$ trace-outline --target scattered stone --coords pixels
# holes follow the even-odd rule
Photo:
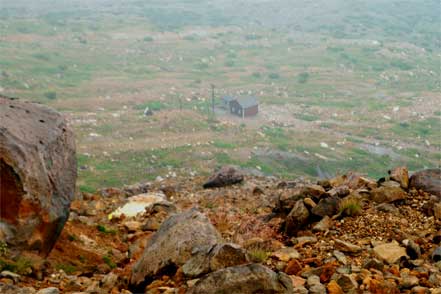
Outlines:
[[[127,218],[136,216],[141,213],[145,213],[147,208],[148,209],[154,205],[159,203],[170,204],[167,200],[164,194],[162,193],[153,193],[141,194],[127,198],[127,202],[124,206],[120,207],[110,214],[109,215],[109,219],[116,218],[120,218],[123,214]]]
[[[350,194],[350,190],[348,186],[346,185],[343,185],[336,187],[326,192],[332,197],[338,197],[342,198]]]
[[[236,244],[228,243],[218,244],[211,246],[207,246],[195,249],[192,257],[184,264],[182,268],[184,275],[191,277],[195,277],[227,267],[248,263],[249,261],[246,251]]]
[[[324,232],[328,230],[331,226],[331,218],[328,216],[324,216],[320,222],[313,226],[312,231],[315,232]]]
[[[403,189],[408,189],[409,183],[409,177],[407,167],[397,167],[392,170],[389,170],[388,172],[391,180],[398,182]]]
[[[301,271],[303,267],[301,263],[296,259],[291,259],[288,263],[284,271],[286,273],[289,275],[296,275]]]
[[[240,183],[244,180],[244,176],[243,175],[239,170],[234,167],[230,166],[224,166],[217,172],[209,178],[207,182],[203,184],[203,188],[207,189],[208,188],[213,188],[224,187]]]
[[[345,293],[352,291],[353,291],[358,288],[358,284],[354,276],[350,274],[342,274],[336,281],[337,283]]]
[[[344,265],[348,264],[346,256],[341,252],[337,250],[335,250],[334,249],[333,254],[338,261]]]
[[[6,278],[10,278],[11,279],[16,283],[19,281],[21,276],[18,274],[14,273],[10,271],[5,270],[1,272],[0,273],[0,277]]]
[[[441,198],[441,169],[437,168],[438,169],[426,169],[415,173],[411,176],[409,186],[411,188],[419,189],[437,196]]]
[[[407,273],[401,273],[401,277],[400,284],[401,287],[407,289],[411,288],[415,286],[418,286],[419,282],[419,279],[415,276],[411,275]]]
[[[429,294],[430,292],[430,290],[428,288],[420,286],[416,286],[412,288],[411,291],[412,294]]]
[[[325,198],[320,200],[318,204],[311,210],[312,214],[322,217],[327,216],[331,216],[335,215],[338,211],[338,206],[341,200],[337,197],[328,197],[330,198]]]
[[[326,294],[326,289],[324,285],[322,283],[321,285],[320,279],[319,277],[315,275],[311,275],[307,280],[307,283],[309,291],[310,294]]]
[[[381,271],[383,271],[384,265],[380,260],[373,258],[374,259],[369,259],[363,264],[363,268],[366,269],[373,269],[371,268]]]
[[[338,283],[337,283],[334,279],[327,284],[327,288],[328,294],[344,294],[343,290],[342,289]]]
[[[398,209],[394,204],[388,203],[382,203],[378,205],[377,204],[376,209],[381,212],[386,212],[396,214],[400,211]]]
[[[305,198],[303,199],[305,206],[309,209],[311,209],[315,207],[316,205],[316,203],[310,198]]]
[[[154,236],[149,240],[142,256],[133,267],[130,284],[136,288],[136,287],[143,283],[145,279],[152,278],[166,268],[181,266],[189,260],[194,249],[200,246],[210,246],[221,242],[222,240],[219,234],[207,218],[195,209],[192,209],[179,214],[173,215],[163,222],[161,226]]]
[[[322,186],[316,185],[298,185],[292,190],[287,191],[279,196],[278,210],[282,212],[290,212],[294,206],[297,201],[307,198],[316,199],[320,199],[326,192]]]
[[[281,261],[287,262],[292,259],[296,259],[300,258],[300,255],[297,250],[291,247],[287,247],[280,249],[272,254],[272,255]]]
[[[276,273],[263,265],[257,264],[250,264],[248,265],[244,265],[229,267],[216,271],[204,276],[196,282],[196,284],[188,290],[187,294],[205,294],[209,293],[226,294],[251,294],[258,293],[289,294],[294,292],[291,279],[285,273]]]
[[[359,253],[362,249],[361,247],[338,239],[336,239],[335,242],[335,248],[343,252],[350,253]]]
[[[417,244],[412,240],[403,240],[403,243],[406,247],[406,252],[410,259],[419,259],[421,256],[421,249],[419,245]]]
[[[391,186],[382,186],[380,187],[375,189],[371,192],[372,200],[378,203],[391,203],[396,201],[403,200],[407,197],[407,193],[399,187]]]
[[[309,216],[309,212],[307,208],[305,206],[303,200],[298,200],[295,204],[291,211],[288,215],[286,219],[285,232],[290,235],[295,235],[303,226],[307,224]]]
[[[139,183],[131,185],[127,186],[124,186],[123,189],[124,193],[128,196],[132,196],[142,194],[144,194],[148,192],[150,188],[150,184],[148,183]]]
[[[35,294],[59,294],[60,292],[61,291],[57,288],[53,287],[47,287],[49,288],[45,288],[40,290]]]
[[[407,257],[406,250],[395,242],[390,242],[392,243],[388,243],[375,246],[373,250],[374,254],[381,260],[385,261],[389,264],[394,264],[398,262],[401,258]]]
[[[0,281],[0,293],[3,294],[34,294],[37,292],[34,288],[30,287],[20,287],[13,285],[2,283]]]
[[[75,185],[77,174],[74,136],[64,117],[57,112],[43,105],[0,96],[0,208],[0,234],[13,251],[18,253],[24,250],[31,250],[36,251],[43,256],[47,256],[54,245],[69,215],[69,206],[74,197]]]
[[[433,252],[431,256],[432,260],[436,262],[441,261],[441,246],[439,247],[437,247]]]

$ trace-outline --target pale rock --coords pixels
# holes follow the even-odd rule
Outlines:
[[[343,252],[350,253],[359,253],[362,249],[361,247],[338,239],[335,239],[335,248]]]
[[[395,242],[390,242],[392,243],[389,243],[378,245],[373,249],[374,254],[381,260],[385,261],[389,264],[394,264],[404,257],[407,257],[406,250]]]

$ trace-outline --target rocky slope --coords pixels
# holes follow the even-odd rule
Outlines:
[[[440,170],[419,172],[409,179],[406,168],[397,168],[378,181],[361,176],[354,173],[314,183],[247,176],[226,168],[227,174],[222,175],[217,188],[203,189],[206,178],[168,179],[121,188],[108,188],[92,194],[82,193],[78,199],[72,202],[70,216],[53,250],[46,259],[29,253],[13,259],[9,254],[11,248],[2,242],[0,265],[0,293],[441,293],[441,217]]]

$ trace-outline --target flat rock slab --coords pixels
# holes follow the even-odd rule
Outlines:
[[[183,213],[172,215],[162,223],[159,229],[151,239],[149,240],[142,256],[133,267],[131,279],[131,284],[134,289],[138,290],[139,286],[150,280],[165,270],[178,267],[184,265],[191,257],[193,252],[200,247],[212,246],[222,242],[222,238],[206,216],[199,212],[194,208]]]
[[[393,264],[398,262],[402,257],[407,257],[406,250],[406,249],[402,247],[398,244],[394,242],[383,244],[382,244],[375,246],[373,250],[375,255],[381,260],[385,261],[389,264]]]
[[[289,294],[294,293],[291,279],[285,273],[277,273],[262,265],[258,264],[249,264],[247,265],[243,265],[225,268],[209,274],[203,277],[192,287],[188,290],[187,294],[210,294],[214,293],[219,294],[250,294],[261,293],[284,294]]]
[[[75,185],[77,173],[74,136],[65,119],[61,114],[45,106],[38,104],[0,96],[0,239],[6,240],[10,248],[19,253],[24,250],[32,250],[43,256],[48,255],[59,235],[68,217],[70,204],[74,196]]]

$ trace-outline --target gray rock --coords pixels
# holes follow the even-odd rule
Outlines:
[[[337,283],[345,293],[352,291],[358,288],[358,284],[354,276],[349,274],[342,274],[336,281]]]
[[[375,207],[378,211],[391,213],[396,214],[400,211],[398,209],[394,204],[386,203],[381,203]]]
[[[372,258],[372,259],[365,260],[367,261],[363,264],[363,268],[367,269],[371,269],[372,268],[381,271],[383,271],[384,265],[384,263],[378,259]]]
[[[286,212],[287,213],[291,211],[297,201],[306,198],[316,199],[320,199],[326,192],[322,186],[316,185],[297,185],[293,190],[288,193],[282,193],[279,197],[278,210],[282,212]]]
[[[53,287],[49,287],[47,288],[41,289],[35,294],[59,294],[60,292],[61,291],[57,288]]]
[[[324,285],[322,283],[321,285],[320,279],[319,277],[315,275],[312,275],[307,278],[307,284],[309,291],[309,293],[314,294],[326,294],[326,289]]]
[[[192,257],[184,264],[182,268],[184,275],[192,278],[227,267],[248,263],[249,259],[246,251],[236,244],[228,243],[218,244],[211,246],[205,246],[199,249],[196,249]]]
[[[419,245],[417,244],[412,240],[404,240],[403,243],[406,247],[406,252],[410,259],[419,259],[421,256],[421,249]]]
[[[331,220],[329,216],[324,216],[318,223],[313,226],[312,231],[315,232],[323,232],[328,231],[331,225]]]
[[[290,235],[295,235],[303,226],[307,224],[309,215],[309,211],[308,210],[305,206],[303,200],[298,200],[288,215],[286,219],[286,221],[285,232]]]
[[[407,189],[409,185],[409,180],[408,169],[405,167],[397,167],[392,170],[388,171],[391,180],[398,182],[403,189]]]
[[[210,188],[223,187],[232,185],[240,183],[244,180],[244,176],[243,175],[239,170],[234,167],[230,166],[224,166],[217,172],[209,178],[207,182],[203,184],[203,188]]]
[[[336,239],[335,242],[335,248],[343,252],[350,253],[359,253],[362,249],[361,247],[338,239]]]
[[[441,261],[441,246],[439,247],[437,247],[433,252],[431,256],[432,260],[436,262]]]
[[[184,265],[189,260],[194,249],[203,246],[208,246],[223,242],[219,234],[206,216],[194,209],[182,213],[173,215],[164,221],[153,237],[149,240],[142,256],[136,263],[132,269],[131,284],[135,288],[143,283],[145,279],[150,279],[165,269]]]
[[[393,264],[398,262],[401,258],[406,258],[407,256],[405,248],[404,248],[400,246],[395,242],[390,242],[392,243],[388,243],[375,246],[373,250],[374,254],[381,260],[385,261],[389,264]]]
[[[338,261],[344,265],[346,265],[348,262],[346,256],[341,252],[337,250],[335,250],[334,249],[333,254]]]
[[[30,287],[23,287],[23,288],[13,285],[5,284],[0,282],[0,293],[3,294],[34,294],[37,292],[34,288]]]
[[[16,284],[19,281],[21,276],[18,274],[5,270],[0,273],[0,277],[8,278],[12,279]]]
[[[438,169],[428,169],[417,172],[412,175],[410,179],[409,187],[411,188],[420,189],[426,192],[430,193],[439,197],[441,197],[441,169],[437,168]]]
[[[291,279],[285,273],[276,273],[263,265],[257,264],[249,264],[247,265],[243,265],[225,268],[204,276],[192,287],[188,290],[187,294],[207,294],[211,293],[222,294],[253,294],[257,293],[288,294],[294,293]]]
[[[325,198],[321,199],[317,205],[311,210],[312,214],[323,217],[326,216],[331,216],[335,215],[338,211],[338,207],[341,200],[337,197],[328,197],[330,198]]]
[[[400,187],[398,183],[395,183],[399,186],[387,185],[385,185],[378,188],[374,189],[371,193],[372,200],[378,203],[390,203],[405,199],[407,197],[407,193],[401,188]]]
[[[69,215],[69,207],[74,195],[77,172],[74,136],[65,119],[61,114],[47,107],[42,105],[9,98],[0,95],[0,208],[0,233],[13,250],[18,253],[24,250],[32,250],[43,256],[48,255],[56,241]]]

